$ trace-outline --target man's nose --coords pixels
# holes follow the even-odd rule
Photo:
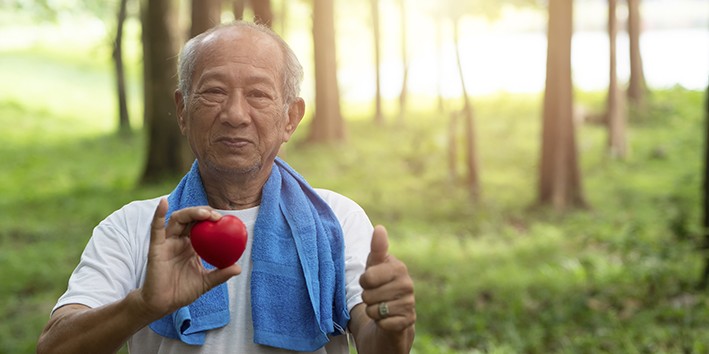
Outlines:
[[[250,122],[249,109],[248,103],[242,92],[240,90],[236,90],[230,95],[222,112],[219,118],[225,123],[237,127],[244,124],[248,124]]]

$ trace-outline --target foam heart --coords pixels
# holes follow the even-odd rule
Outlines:
[[[216,221],[206,220],[195,223],[192,228],[190,237],[192,245],[197,254],[208,263],[220,269],[228,267],[235,263],[241,256],[245,249],[248,237],[245,225],[238,217],[230,215],[226,215]]]

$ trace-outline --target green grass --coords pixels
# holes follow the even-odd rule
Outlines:
[[[351,115],[348,143],[330,146],[308,146],[302,142],[308,127],[303,125],[287,148],[285,158],[316,186],[334,189],[355,199],[367,210],[373,222],[388,226],[393,254],[406,261],[416,283],[418,319],[415,353],[700,353],[708,351],[705,328],[709,328],[709,296],[695,288],[702,266],[698,246],[703,122],[701,92],[689,92],[678,88],[654,93],[647,113],[633,117],[630,128],[631,156],[625,161],[612,160],[605,155],[605,130],[599,125],[583,124],[578,133],[585,193],[591,208],[561,214],[531,207],[535,199],[541,109],[539,95],[494,95],[475,99],[483,198],[477,205],[469,202],[460,181],[449,179],[446,162],[446,115],[421,108],[411,113],[404,128],[392,125],[373,127],[364,113]],[[144,141],[140,132],[128,138],[115,135],[109,68],[77,66],[76,62],[48,52],[28,50],[2,54],[0,76],[15,78],[0,85],[0,158],[4,164],[0,172],[0,314],[0,353],[30,353],[57,297],[65,290],[66,282],[95,224],[128,201],[169,192],[171,184],[144,187],[135,184],[142,167]],[[603,93],[578,93],[577,101],[592,110],[601,110]],[[24,77],[19,91],[9,84]],[[40,84],[53,90],[41,95]],[[78,85],[83,92],[77,96],[71,92]],[[40,70],[41,76],[27,75]]]

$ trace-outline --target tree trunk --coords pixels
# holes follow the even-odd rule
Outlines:
[[[539,189],[538,201],[540,205],[549,205],[560,211],[572,207],[585,205],[581,187],[581,178],[577,158],[573,116],[573,92],[571,72],[571,42],[573,31],[572,19],[573,13],[572,0],[549,0],[549,11],[548,39],[545,92],[544,96]]]
[[[232,5],[232,10],[234,17],[235,20],[243,20],[244,17],[245,3],[246,0],[233,0]]]
[[[374,54],[375,80],[375,107],[374,122],[379,125],[382,125],[384,121],[382,112],[381,91],[381,69],[380,64],[381,60],[380,27],[379,4],[379,0],[370,0],[370,6],[371,10],[373,38]]]
[[[466,169],[467,175],[466,180],[466,184],[470,195],[473,200],[479,200],[481,193],[479,182],[478,166],[475,145],[475,138],[473,110],[469,100],[467,89],[465,84],[463,68],[460,53],[459,44],[459,33],[458,18],[453,20],[453,30],[455,51],[459,76],[461,84],[463,99],[463,107],[462,112],[465,125],[465,134],[466,153],[465,157],[466,161]]]
[[[408,59],[407,36],[408,31],[406,9],[406,0],[399,0],[400,18],[401,45],[401,49],[403,72],[401,91],[399,97],[399,113],[397,121],[401,125],[403,124],[406,113],[406,109],[408,78],[409,64]]]
[[[607,100],[607,112],[608,138],[608,146],[610,155],[615,158],[624,159],[627,154],[626,129],[626,118],[625,111],[618,86],[616,57],[617,22],[616,11],[617,0],[608,0],[608,30],[610,49],[609,47],[610,58],[609,65],[610,69],[609,78],[609,84]]]
[[[266,25],[270,28],[272,27],[273,17],[270,0],[249,0],[254,13],[254,22]]]
[[[186,140],[181,135],[175,118],[174,92],[176,85],[176,69],[178,48],[180,43],[177,25],[177,9],[172,0],[145,0],[141,9],[143,36],[145,115],[144,119],[147,132],[147,155],[141,182],[146,183],[156,182],[164,178],[178,176],[186,172],[192,159]]]
[[[112,56],[114,60],[116,76],[119,124],[119,132],[122,134],[131,134],[131,129],[129,115],[127,105],[127,100],[124,65],[123,66],[122,44],[123,28],[126,16],[126,12],[127,0],[121,0],[120,2],[117,20],[117,27]]]
[[[458,162],[458,156],[457,152],[458,148],[457,130],[458,122],[458,112],[455,111],[450,113],[448,128],[448,172],[450,181],[456,182],[458,178],[457,166]]]
[[[194,37],[207,30],[221,23],[221,0],[192,0],[191,7],[191,19],[190,38]]]
[[[338,142],[344,140],[345,136],[343,119],[341,115],[337,77],[334,16],[334,7],[333,0],[313,0],[313,40],[315,75],[315,111],[310,130],[308,140],[312,142]]]
[[[628,29],[629,43],[630,65],[630,77],[627,95],[629,100],[633,105],[638,106],[642,105],[644,101],[647,88],[645,80],[641,53],[640,48],[641,25],[640,6],[640,0],[627,0],[628,8]]]

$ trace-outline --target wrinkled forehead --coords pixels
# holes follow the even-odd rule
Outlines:
[[[198,72],[214,65],[219,65],[225,62],[236,60],[250,63],[256,66],[279,67],[283,60],[282,58],[283,54],[277,42],[267,34],[258,31],[247,27],[225,27],[209,34],[203,38],[200,44],[199,53],[196,62],[196,68]]]

